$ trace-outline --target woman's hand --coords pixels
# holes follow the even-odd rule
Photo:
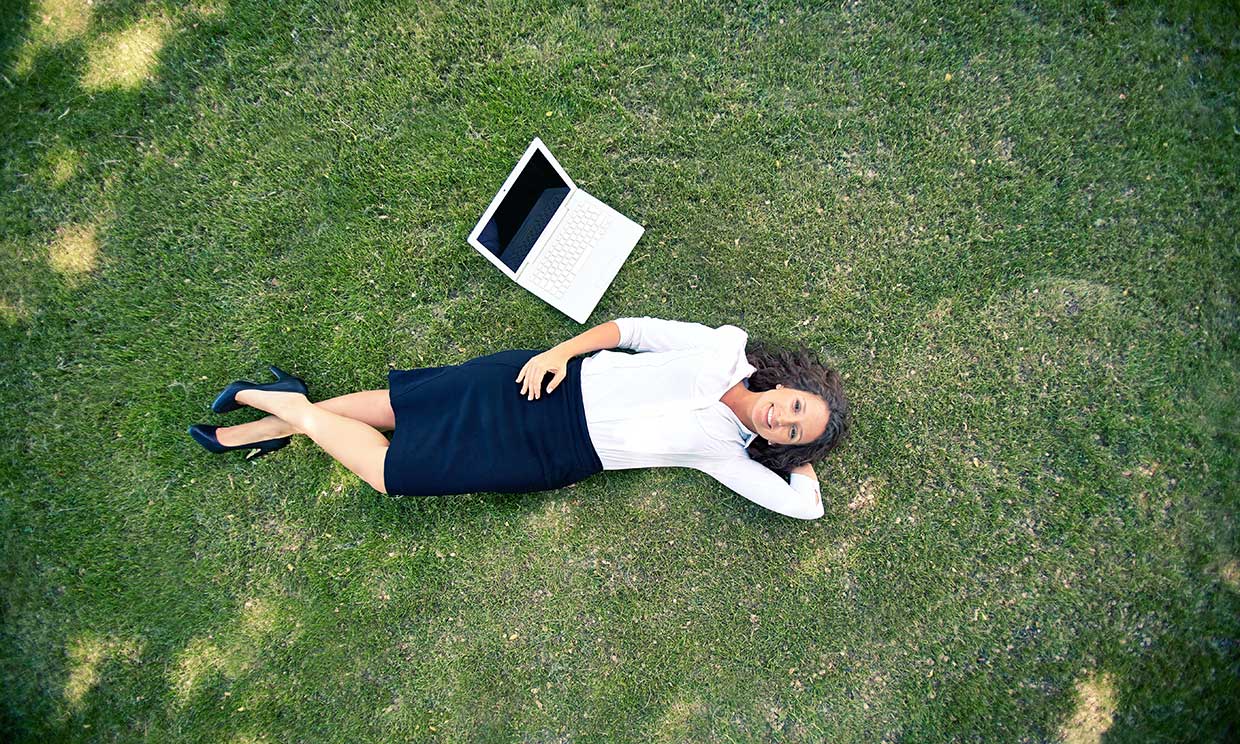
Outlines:
[[[568,362],[577,355],[590,353],[598,350],[615,348],[619,343],[621,337],[619,326],[613,321],[608,321],[559,344],[551,349],[532,357],[524,366],[515,381],[522,384],[521,393],[531,400],[539,398],[544,377],[549,372],[555,375],[547,388],[548,395],[555,390],[566,376]]]
[[[526,396],[528,400],[540,399],[542,383],[547,372],[553,374],[553,378],[547,386],[547,394],[553,392],[563,380],[566,375],[568,362],[572,358],[571,354],[557,346],[529,359],[516,378],[516,382],[522,384],[521,394]]]

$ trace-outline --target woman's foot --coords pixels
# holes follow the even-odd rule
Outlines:
[[[235,397],[237,403],[273,413],[272,408],[282,408],[292,405],[297,405],[309,403],[308,399],[305,394],[298,392],[273,391],[256,389],[247,389],[238,392]]]
[[[231,383],[216,397],[211,406],[212,410],[217,413],[225,413],[236,409],[247,403],[236,397],[242,392],[250,390],[290,392],[308,396],[308,390],[303,380],[287,373],[273,365],[268,368],[277,379],[274,383],[257,384],[246,380],[238,380]]]
[[[285,392],[255,389],[247,389],[237,392],[236,397],[237,404],[250,406],[276,416],[288,424],[297,433],[309,433],[306,429],[306,415],[315,408],[306,395],[299,392]]]
[[[209,452],[220,454],[232,451],[249,451],[246,457],[247,460],[264,456],[283,448],[290,443],[292,437],[282,437],[253,442],[248,442],[235,446],[224,445],[219,441],[215,434],[218,427],[205,424],[193,424],[188,429],[188,433],[192,439]]]

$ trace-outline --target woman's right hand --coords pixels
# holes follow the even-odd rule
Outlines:
[[[565,378],[567,371],[567,364],[573,356],[558,346],[530,358],[523,367],[515,381],[522,384],[521,394],[526,396],[528,400],[540,399],[542,384],[546,374],[551,373],[553,377],[546,389],[547,394],[553,392]]]

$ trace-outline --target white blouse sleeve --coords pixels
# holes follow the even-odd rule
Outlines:
[[[707,473],[738,494],[766,508],[787,516],[808,520],[816,519],[825,514],[818,485],[814,479],[798,474],[791,474],[790,482],[785,482],[779,475],[757,462],[745,456],[733,458],[702,460],[694,464],[695,468]]]
[[[741,329],[728,325],[716,329],[702,324],[645,317],[635,318],[619,318],[614,320],[620,331],[619,347],[641,352],[658,352],[718,345],[727,338],[736,337],[732,340],[739,340],[742,348],[747,337]]]

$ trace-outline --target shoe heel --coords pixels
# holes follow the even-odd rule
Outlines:
[[[215,454],[220,454],[227,451],[228,448],[220,444],[215,434],[218,427],[212,425],[198,424],[193,424],[188,429],[189,435],[201,446],[208,451]]]
[[[267,440],[250,444],[227,446],[220,443],[216,434],[218,427],[212,425],[196,424],[189,427],[188,432],[197,443],[210,452],[220,454],[231,451],[250,450],[244,459],[249,460],[258,458],[287,446],[291,442],[291,437]]]
[[[268,389],[277,390],[287,392],[297,392],[308,396],[308,389],[304,382],[301,378],[288,374],[278,367],[270,364],[268,368],[277,379],[276,383],[269,383]]]
[[[309,396],[308,389],[303,380],[297,377],[290,375],[274,365],[269,365],[269,370],[278,379],[273,383],[258,384],[245,380],[235,381],[228,386],[216,397],[211,406],[212,411],[216,413],[226,413],[237,409],[244,405],[236,402],[236,395],[245,390],[260,390],[282,392],[293,392]]]

